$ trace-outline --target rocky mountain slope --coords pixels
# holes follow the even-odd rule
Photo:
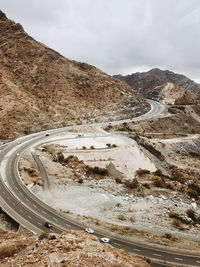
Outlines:
[[[151,267],[146,261],[139,257],[135,257],[121,249],[116,249],[107,244],[100,243],[96,237],[90,235],[80,231],[64,231],[61,235],[53,234],[49,236],[44,233],[38,237],[30,233],[22,234],[0,230],[0,239],[1,243],[0,248],[0,267],[16,266],[33,267],[43,266],[56,267],[69,267],[76,266],[85,267],[83,266],[91,267],[96,266],[103,267]]]
[[[186,105],[197,103],[198,99],[197,95],[177,85],[168,82],[168,83],[165,84],[160,86],[155,87],[150,93],[148,93],[147,97],[154,100],[159,101],[164,104],[169,104]]]
[[[139,72],[131,74],[131,75],[124,76],[120,75],[115,75],[114,77],[126,82],[133,88],[137,91],[143,95],[147,97],[150,93],[151,94],[155,87],[160,86],[167,83],[167,82],[172,83],[181,87],[195,94],[200,96],[200,84],[198,84],[183,75],[175,73],[171,71],[167,70],[164,71],[157,68],[156,68],[147,72],[143,72],[139,73]]]
[[[90,65],[70,60],[65,58],[55,51],[36,41],[25,32],[20,24],[7,19],[6,15],[0,11],[0,32],[1,32],[0,45],[0,139],[15,138],[16,136],[50,128],[66,126],[70,122],[81,123],[82,119],[87,119],[100,116],[102,112],[112,111],[113,113],[130,102],[139,109],[146,111],[148,105],[142,98],[132,91],[128,85],[119,81]]]

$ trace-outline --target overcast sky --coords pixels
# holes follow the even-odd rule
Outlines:
[[[200,0],[0,0],[0,9],[11,19],[22,24],[26,32],[37,40],[46,44],[68,58],[73,59],[91,64],[110,74],[130,74],[137,71],[146,71],[156,67],[163,69],[168,69],[185,75],[200,82]]]

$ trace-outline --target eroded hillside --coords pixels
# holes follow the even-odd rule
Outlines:
[[[66,125],[73,121],[80,124],[84,120],[88,120],[108,111],[114,114],[119,109],[131,102],[132,106],[136,107],[143,112],[148,109],[146,102],[135,93],[131,91],[129,86],[115,79],[94,67],[85,63],[75,62],[65,58],[55,51],[36,41],[25,33],[21,25],[8,19],[4,13],[0,11],[0,29],[1,33],[0,46],[0,109],[1,113],[0,118],[0,139],[13,138],[20,135],[54,127],[61,127]],[[117,115],[121,115],[118,111]]]

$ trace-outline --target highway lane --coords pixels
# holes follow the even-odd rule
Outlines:
[[[35,232],[48,231],[60,232],[65,229],[83,229],[81,225],[74,222],[70,219],[62,216],[57,212],[39,200],[21,183],[17,170],[17,164],[18,158],[16,154],[21,153],[28,147],[39,141],[43,141],[46,137],[44,132],[20,138],[21,145],[18,140],[11,143],[0,153],[0,160],[8,156],[8,152],[16,146],[17,143],[18,149],[10,155],[6,165],[6,178],[12,193],[6,188],[5,184],[1,181],[0,190],[0,194],[4,199],[8,206],[17,211],[14,216],[11,216],[21,224]],[[165,252],[152,249],[153,248],[143,247],[124,240],[115,239],[111,238],[112,244],[117,247],[122,247],[134,253],[148,257],[165,260],[167,256]],[[183,260],[183,256],[178,254],[170,256],[170,261],[181,263],[180,260],[185,263],[185,260],[189,264],[194,263],[195,266],[198,266],[199,257],[190,257],[186,256]],[[146,114],[145,118],[149,118],[159,113],[163,108],[156,104],[155,103],[154,108],[150,112]],[[62,129],[55,129],[48,131],[52,134],[68,130],[73,127],[66,127]],[[44,221],[49,221],[54,225],[53,229],[47,229],[44,225]],[[99,232],[97,236],[101,237],[105,234]],[[74,127],[83,127],[82,125]],[[100,124],[102,125],[109,125],[108,124]],[[20,221],[23,217],[23,222]],[[95,125],[99,127],[99,124]]]

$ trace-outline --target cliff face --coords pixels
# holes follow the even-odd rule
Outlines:
[[[128,85],[119,81],[90,65],[83,63],[72,61],[65,58],[55,51],[36,41],[25,33],[21,25],[8,19],[4,13],[0,11],[0,32],[1,32],[0,45],[0,139],[13,138],[20,135],[39,130],[58,126],[61,127],[66,125],[68,121],[74,121],[79,119],[88,114],[95,114],[99,113],[103,110],[115,110],[121,102],[128,100],[130,96],[135,97],[142,106],[144,101],[132,91]]]
[[[121,249],[114,249],[111,245],[100,243],[97,238],[81,231],[64,231],[61,235],[53,234],[50,236],[43,234],[38,237],[30,233],[22,234],[14,233],[0,230],[0,239],[1,243],[0,248],[0,267],[13,266],[36,267],[40,266],[63,267],[81,266],[94,267],[92,266],[107,267],[150,267],[150,266],[146,261],[139,257],[135,257]]]
[[[144,96],[148,96],[148,94],[151,94],[155,87],[160,86],[166,83],[172,83],[181,87],[195,94],[200,96],[200,84],[198,84],[183,75],[174,73],[168,70],[153,69],[147,72],[135,73],[125,76],[119,75],[115,75],[114,77],[126,82],[133,88]]]

